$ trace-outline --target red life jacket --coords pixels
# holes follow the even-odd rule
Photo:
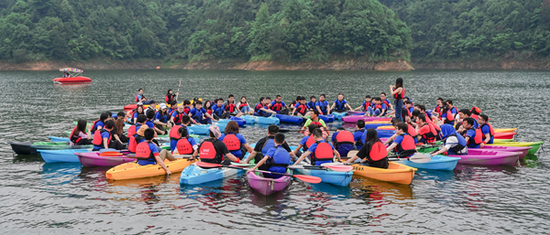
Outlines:
[[[307,105],[303,104],[300,104],[296,109],[296,111],[302,114],[305,114],[307,110]]]
[[[380,109],[378,110],[382,111],[382,105],[380,104],[378,104],[374,106],[374,110]]]
[[[455,116],[453,115],[456,115],[452,113],[452,109],[455,109],[456,112],[456,109],[453,105],[453,107],[447,110],[447,115],[446,120],[449,122],[451,122],[455,120]]]
[[[476,119],[474,120],[479,120],[479,116],[475,114],[471,114],[470,117]]]
[[[171,104],[173,100],[173,95],[166,95],[165,98],[165,100],[167,104]]]
[[[368,157],[373,161],[378,161],[386,157],[388,153],[386,148],[382,142],[375,142],[371,147]]]
[[[149,146],[149,142],[148,141],[144,141],[137,145],[135,155],[136,158],[149,159],[153,161],[156,161],[154,155],[153,155]]]
[[[409,135],[405,134],[401,134],[401,135],[403,138],[402,142],[395,147],[395,151],[398,153],[405,151],[412,151],[412,150],[416,151],[416,146],[413,138]]]
[[[137,130],[136,131],[136,126],[134,125],[132,125],[128,130],[127,134],[127,138],[129,138],[135,134],[136,134]]]
[[[76,144],[82,139],[80,136],[76,136],[74,135],[76,130],[77,130],[77,127],[75,127],[72,131],[70,135],[70,141],[71,141]],[[87,134],[85,131],[84,134]]]
[[[189,142],[187,138],[181,138],[177,143],[178,154],[182,155],[185,154],[192,154],[193,152],[193,147]]]
[[[490,131],[490,135],[492,138],[495,134],[495,132],[491,124],[487,123],[484,124],[479,127],[480,130],[482,130],[482,129],[485,125],[489,126]],[[483,138],[483,140],[487,139],[485,137],[485,134],[484,136],[482,132]]]
[[[363,105],[363,109],[366,110],[368,109],[368,107],[372,106],[372,102],[368,101],[370,102],[365,102]]]
[[[402,92],[399,94],[397,93],[393,95],[394,99],[398,100],[400,99],[404,99],[405,95],[405,89],[406,88],[402,87]],[[394,88],[393,91],[394,91],[398,88]]]
[[[235,134],[229,134],[224,137],[223,142],[227,147],[229,151],[231,151],[240,150],[241,146],[241,143]]]
[[[306,150],[309,149],[310,146],[316,142],[313,136],[314,135],[310,135],[307,140],[306,142],[306,146],[304,147],[304,151],[308,151]]]
[[[187,115],[190,111],[190,108],[188,107],[184,107],[183,113],[184,112],[183,114]]]
[[[283,106],[282,103],[278,102],[275,102],[274,106],[273,104],[271,108],[273,111],[277,111],[277,112],[282,110]]]
[[[389,110],[390,105],[388,100],[387,99],[382,101],[386,106]]]
[[[238,106],[239,110],[243,110],[241,109],[243,108],[249,105],[246,103],[240,103],[239,108]]]
[[[416,129],[410,124],[406,124],[408,125],[408,133],[411,137],[415,138],[417,135]]]
[[[216,163],[220,163],[223,157],[223,155],[222,154],[218,154],[214,146],[214,142],[215,140],[210,139],[206,139],[201,145],[199,149],[199,156],[201,160],[202,161]]]
[[[317,144],[317,146],[314,153],[313,154],[312,158],[313,162],[320,161],[332,161],[334,156],[333,155],[333,150],[331,146],[328,143],[324,142],[316,142]]]
[[[322,123],[321,123],[319,118],[317,118],[317,121],[313,121],[313,119],[311,119],[311,123],[309,124],[313,124],[318,125],[316,126],[320,128],[323,127]]]
[[[208,109],[206,110],[209,115],[212,115],[212,109]]]
[[[431,132],[420,135],[425,139],[427,143],[432,143],[436,141],[437,132],[433,126],[428,124],[429,123],[425,123],[422,127],[427,125],[430,129],[430,131]]]
[[[180,128],[182,128],[182,126],[181,125],[177,125],[173,127],[172,127],[169,133],[169,137],[172,139],[180,139],[181,137],[179,133]]]
[[[337,131],[336,139],[337,145],[345,143],[355,144],[355,139],[352,133],[346,130],[342,130],[338,132]]]
[[[442,114],[442,110],[440,106],[438,104],[434,110],[434,112],[438,113],[439,115],[440,118]]]
[[[91,132],[94,132],[94,134],[97,129],[95,127],[96,123],[101,120],[99,119],[96,120],[92,122],[92,127]]]
[[[136,102],[139,102],[139,99],[137,94],[135,98]]]
[[[480,128],[476,128],[475,131],[475,135],[473,139],[470,138],[468,141],[468,144],[471,148],[471,146],[475,146],[481,144],[483,141],[483,134]]]
[[[131,135],[129,138],[128,150],[133,153],[135,153],[136,152],[137,142],[134,136],[135,135]]]
[[[96,130],[94,134],[93,142],[92,143],[97,146],[101,146],[103,143],[103,137],[102,139],[101,134],[104,132],[108,132],[107,130],[103,129],[99,130]],[[108,143],[110,142],[112,137],[109,132],[109,136]]]
[[[183,123],[182,122],[183,116],[185,115],[184,113],[180,113],[176,112],[176,115],[174,117],[174,123],[179,124]]]
[[[226,107],[225,106],[225,111],[232,113],[235,112],[236,106],[234,103],[228,103]]]

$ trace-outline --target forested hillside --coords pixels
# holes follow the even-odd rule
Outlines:
[[[380,0],[380,2],[394,10],[399,16],[410,27],[413,40],[411,55],[414,61],[487,61],[504,59],[523,60],[548,60],[550,56],[550,0],[421,0]]]
[[[83,61],[96,59],[121,60],[153,59],[191,61],[217,60],[224,61],[274,60],[287,62],[298,61],[328,61],[337,59],[360,58],[372,61],[379,61],[408,58],[412,42],[410,30],[393,12],[376,0],[162,0],[1,0],[0,5],[0,60],[14,62],[55,60],[72,61]]]

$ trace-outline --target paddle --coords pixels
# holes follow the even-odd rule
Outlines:
[[[416,153],[409,157],[408,160],[410,161],[416,163],[426,163],[431,161],[431,157],[429,155],[420,153]],[[388,158],[392,161],[403,161],[407,160],[408,159],[403,158],[394,158],[396,157],[390,158],[390,157]]]
[[[181,79],[180,77],[179,86],[178,84],[178,89],[176,97],[176,102],[178,97],[181,84]]]
[[[331,165],[323,167],[324,166],[308,166],[300,165],[298,166],[290,166],[287,168],[294,169],[305,169],[324,170],[329,169],[334,171],[345,172],[350,171],[354,168],[353,167],[344,165]]]
[[[303,130],[287,129],[279,129],[279,132],[283,133],[292,132],[290,131],[295,132],[301,133],[305,131]],[[335,129],[330,129],[326,131],[330,132],[334,132],[337,130]]]
[[[321,178],[313,176],[303,175],[292,175],[283,173],[279,173],[267,171],[255,170],[255,171],[263,173],[267,173],[281,175],[290,176],[296,178],[305,182],[312,183],[316,184],[321,182]],[[224,167],[223,165],[219,164],[201,162],[197,162],[196,165],[202,168],[217,168]],[[237,168],[242,169],[242,167],[228,165],[230,166],[224,166],[226,167]]]

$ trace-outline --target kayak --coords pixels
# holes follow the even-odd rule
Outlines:
[[[246,124],[246,120],[242,118],[238,117],[230,117],[230,120],[233,121],[237,122],[240,127],[244,126]]]
[[[493,144],[504,143],[512,142],[515,140],[511,139],[494,139],[493,142]]]
[[[379,126],[375,129],[380,130],[395,130],[395,127],[391,125],[387,125],[389,126]]]
[[[291,176],[283,176],[277,179],[267,178],[263,177],[260,172],[248,172],[247,175],[247,180],[250,187],[254,189],[260,193],[264,195],[270,195],[277,192],[281,191],[289,185],[291,181]],[[290,170],[287,170],[287,174],[290,174]]]
[[[114,167],[108,170],[106,174],[107,179],[114,180],[120,180],[141,178],[157,176],[162,175],[166,175],[166,171],[161,167],[157,164],[149,165],[140,165],[136,162],[129,162]],[[181,172],[185,168],[191,164],[195,162],[195,160],[191,161],[188,159],[177,159],[176,161],[172,161],[166,160],[164,162],[168,169],[173,173]]]
[[[12,149],[16,154],[23,155],[37,155],[38,153],[35,148],[31,148],[32,142],[14,142],[8,141],[10,142],[6,142],[11,145]],[[43,143],[47,143],[49,142],[45,142]]]
[[[544,142],[506,142],[508,143],[489,144],[486,145],[489,146],[502,146],[519,147],[523,147],[532,146],[532,150],[531,148],[528,153],[529,155],[533,155],[539,150],[541,146]]]
[[[67,142],[34,142],[36,143],[28,142],[8,142],[16,154],[25,155],[36,155],[38,154],[37,150],[52,150],[75,149],[83,149],[92,148],[92,145],[76,145],[72,146]]]
[[[60,137],[48,136],[49,139],[50,137],[51,142],[70,142],[70,139],[68,138]]]
[[[53,81],[54,83],[59,84],[64,84],[81,83],[90,83],[91,81],[91,79],[86,77],[80,76],[76,76],[78,77],[73,77],[55,78]]]
[[[100,152],[96,151],[94,152],[78,152],[73,154],[77,155],[80,162],[84,167],[107,166],[116,166],[124,163],[133,162],[137,159],[131,155],[111,156],[100,156]]]
[[[354,174],[383,181],[391,182],[400,184],[404,184],[408,185],[411,184],[412,180],[417,169],[412,167],[397,163],[393,162],[389,162],[389,165],[387,169],[366,166],[359,164],[353,164]]]
[[[299,168],[295,168],[294,170],[302,174],[307,175],[317,176],[317,177],[321,178],[322,182],[331,184],[339,186],[347,186],[351,181],[353,173],[353,170],[345,172],[335,171],[328,169],[319,170]],[[299,164],[305,166],[309,166],[311,165],[304,163]]]
[[[335,120],[343,120],[341,119],[347,115],[347,112],[332,112],[332,115],[334,115]]]
[[[209,126],[211,125],[192,125],[187,127],[188,130],[192,130],[196,135],[208,135],[209,133]],[[223,132],[222,128],[221,131]]]
[[[285,123],[294,124],[298,125],[304,122],[305,119],[302,117],[297,116],[293,116],[281,114],[276,114],[276,116],[280,121],[281,123]]]
[[[533,148],[532,146],[521,147],[505,146],[487,146],[487,145],[482,148],[479,149],[486,150],[496,151],[515,152],[520,152],[519,159],[522,159],[528,154],[529,150]]]
[[[367,122],[366,124],[365,122],[365,127],[363,128],[367,129],[371,128],[376,129],[381,126],[392,126],[392,124],[391,123],[381,122]],[[393,130],[394,132],[396,131],[394,130]]]
[[[365,115],[366,113],[362,111],[348,111],[348,115]]]
[[[394,133],[395,135],[395,131],[391,130],[376,130],[379,138],[388,138],[392,136]]]
[[[80,162],[78,157],[74,154],[76,153],[80,153],[91,152],[91,150],[87,149],[76,149],[54,150],[42,150],[40,149],[36,151],[38,151],[44,160],[44,161],[48,163],[61,162]]]
[[[518,128],[497,128],[493,130],[496,132],[495,133],[513,132],[516,132]]]
[[[136,109],[137,108],[137,104],[130,104],[123,107],[124,111],[131,111]],[[144,110],[145,109],[149,107],[149,105],[143,105]],[[156,108],[158,111],[159,105],[159,104],[157,104]],[[184,103],[182,102],[178,103],[180,104]]]
[[[257,116],[256,119],[256,123],[264,125],[272,125],[270,124],[279,125],[280,123],[280,122],[279,118],[275,117],[263,117]]]
[[[506,132],[502,133],[495,133],[494,138],[495,139],[512,139],[515,137],[513,136],[517,134],[516,132]]]
[[[324,121],[326,123],[331,123],[335,121],[335,116],[332,114],[328,114],[330,115],[319,115],[318,117]]]
[[[183,170],[180,177],[180,184],[194,185],[199,184],[205,183],[217,180],[236,175],[242,169],[238,169],[226,167],[212,168],[207,169],[199,167],[195,164],[193,164]]]
[[[403,159],[397,162],[411,167],[412,167],[420,169],[437,170],[454,170],[458,162],[461,158],[459,157],[451,157],[440,155],[434,155],[429,162],[425,163],[417,163],[410,161],[407,159]]]
[[[458,157],[462,158],[457,162],[461,164],[478,165],[514,165],[518,161],[520,153],[518,152],[512,152],[496,151],[476,149],[468,149],[468,155],[449,155],[449,157]]]
[[[244,120],[245,120],[245,124],[251,125],[255,123],[256,123],[256,117],[254,116],[249,115],[246,115],[239,117]]]
[[[355,123],[359,120],[363,120],[367,122],[370,121],[391,121],[391,118],[383,117],[369,117],[358,115],[352,115],[350,116],[342,117],[342,121],[346,123]]]

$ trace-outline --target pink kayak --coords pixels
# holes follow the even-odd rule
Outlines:
[[[290,176],[283,176],[277,179],[267,178],[260,176],[261,173],[249,172],[247,175],[247,180],[251,188],[255,189],[255,190],[264,195],[269,195],[281,191],[286,188],[289,184],[291,180]]]
[[[105,166],[116,166],[125,163],[137,161],[135,157],[128,157],[128,155],[112,156],[100,156],[100,152],[88,152],[86,153],[76,153],[74,154],[78,156],[79,160],[84,167]]]
[[[532,146],[522,147],[501,146],[500,146],[484,146],[484,147],[480,149],[485,150],[497,151],[514,152],[520,152],[519,159],[523,159],[528,153]]]
[[[355,123],[359,120],[364,120],[365,122],[376,121],[391,121],[391,118],[383,117],[368,117],[360,115],[350,115],[352,116],[348,116],[342,117],[342,121],[346,123]]]
[[[458,160],[458,164],[481,165],[513,165],[517,162],[519,158],[520,152],[514,152],[496,151],[476,149],[468,149],[468,155],[449,155],[449,157],[459,157],[462,159]]]

